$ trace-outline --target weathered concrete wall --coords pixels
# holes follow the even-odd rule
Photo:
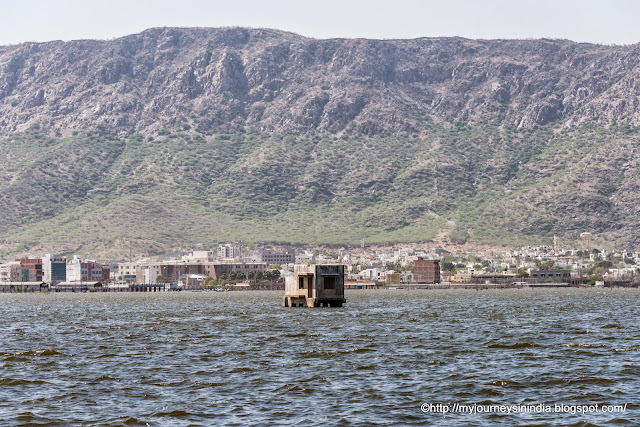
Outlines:
[[[288,306],[301,306],[299,304],[310,307],[319,306],[323,304],[331,306],[341,306],[344,301],[344,265],[312,265],[300,264],[294,266],[294,274],[285,278],[285,294],[283,298],[283,305]],[[303,287],[299,286],[302,279]],[[302,303],[298,298],[303,298]]]
[[[322,299],[344,299],[344,265],[316,265],[315,288],[317,291],[317,298]],[[325,289],[323,279],[327,277],[335,278],[335,287],[332,289]]]

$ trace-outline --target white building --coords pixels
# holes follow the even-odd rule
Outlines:
[[[98,282],[103,280],[103,267],[98,263],[91,260],[82,261],[80,257],[76,255],[70,262],[66,264],[66,282]]]
[[[67,282],[82,282],[82,275],[81,264],[78,260],[74,259],[73,261],[67,264],[66,269],[66,274]]]
[[[158,271],[156,268],[148,268],[144,269],[144,278],[145,284],[152,284],[157,283]]]
[[[314,257],[313,252],[306,250],[302,253],[298,253],[295,257],[295,263],[313,263],[314,261]]]
[[[238,248],[233,245],[229,244],[219,244],[217,251],[217,254],[218,258],[235,258],[240,256],[240,254]]]
[[[362,280],[385,281],[386,277],[386,272],[380,269],[376,268],[367,269],[363,270],[358,273],[358,277]]]
[[[22,268],[19,262],[10,262],[8,263],[0,264],[0,282],[17,282],[21,281],[22,272]]]
[[[183,256],[181,260],[188,262],[214,262],[214,253],[211,251],[193,251],[191,254]]]

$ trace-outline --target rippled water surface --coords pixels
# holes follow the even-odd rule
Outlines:
[[[0,294],[0,424],[169,425],[316,425],[320,424],[365,425],[375,424],[476,425],[640,425],[640,291],[635,289],[583,289],[456,291],[351,291],[343,308],[281,308],[281,292],[102,294]],[[423,403],[439,404],[554,405],[628,405],[625,412],[580,414],[538,413],[441,414],[421,412]]]

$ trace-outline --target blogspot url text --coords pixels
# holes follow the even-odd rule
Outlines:
[[[425,413],[454,414],[452,413],[475,414],[491,413],[506,414],[529,413],[560,413],[573,414],[614,413],[624,413],[627,409],[627,403],[616,405],[599,404],[589,405],[542,404],[530,405],[494,405],[479,404],[475,403],[469,404],[450,403],[452,404],[432,403],[423,403],[420,410]]]

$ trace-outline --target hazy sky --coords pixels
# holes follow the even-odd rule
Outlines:
[[[319,0],[313,1],[295,0],[107,0],[0,0],[0,45],[29,41],[67,40],[86,38],[108,39],[138,32],[151,27],[166,26],[196,26],[203,27],[242,26],[276,28],[318,38],[347,37],[385,38],[409,38],[429,36],[461,36],[469,38],[559,38],[607,44],[628,44],[640,42],[640,0],[445,0],[441,1],[425,0]]]

